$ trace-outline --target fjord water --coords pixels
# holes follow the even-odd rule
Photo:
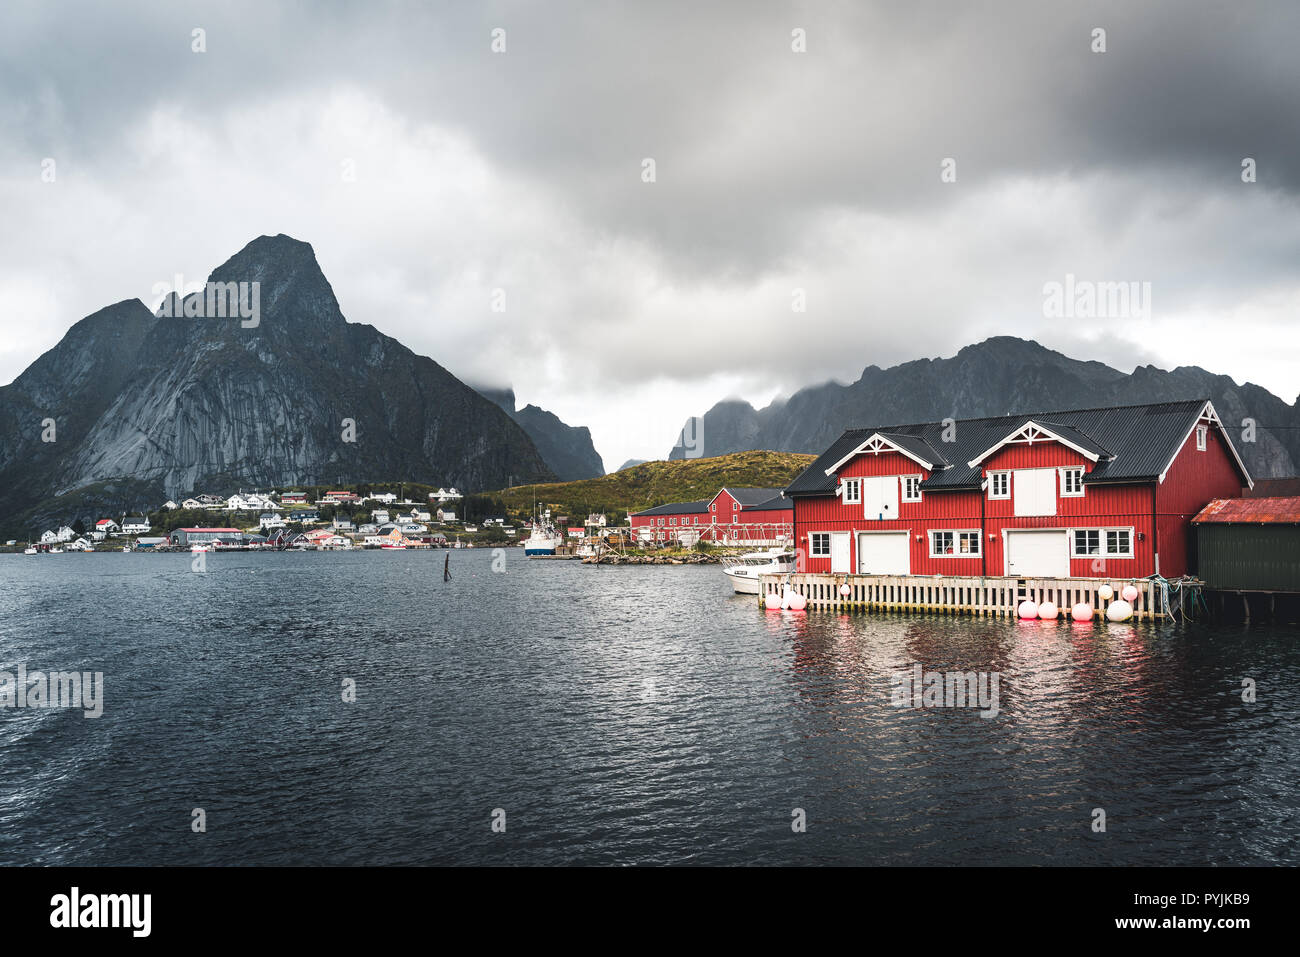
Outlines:
[[[529,561],[512,548],[497,573],[489,550],[451,551],[452,581],[443,582],[444,552],[211,553],[201,575],[186,554],[0,555],[0,669],[103,671],[105,712],[95,720],[72,711],[0,709],[0,864],[1271,864],[1296,862],[1300,822],[1295,784],[1300,646],[1296,629],[1047,624],[980,619],[759,612],[752,597],[731,596],[718,567],[593,567],[565,561]],[[891,705],[892,675],[920,662],[927,670],[999,672],[1000,714],[990,720],[967,708],[900,709]],[[1242,702],[1242,679],[1257,681],[1258,701]],[[206,833],[191,830],[193,809],[204,809]],[[1094,808],[1106,811],[1106,832],[1093,832]],[[794,808],[806,813],[806,833],[792,830]],[[343,702],[343,680],[355,680],[356,702]],[[505,811],[505,833],[492,831],[494,810]]]

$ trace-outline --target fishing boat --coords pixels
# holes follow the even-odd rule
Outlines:
[[[209,542],[204,543],[196,543],[191,545],[190,548],[191,553],[205,553],[214,551],[213,543]]]
[[[525,555],[554,555],[563,541],[552,525],[548,522],[534,522],[529,538],[524,541]]]
[[[38,554],[38,549],[31,545],[28,545],[24,550],[24,554],[29,555],[33,555]]]
[[[760,576],[767,574],[787,574],[795,571],[795,552],[789,549],[773,548],[768,550],[751,552],[738,556],[723,559],[724,572],[731,581],[736,594],[758,594],[760,586]]]

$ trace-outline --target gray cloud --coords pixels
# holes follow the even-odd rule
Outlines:
[[[985,335],[1012,333],[1117,365],[1199,363],[1292,395],[1298,347],[1287,327],[1297,303],[1295,197],[1300,178],[1293,43],[1300,11],[1288,4],[1110,3],[1067,9],[1053,5],[783,3],[595,5],[157,4],[10,5],[0,49],[0,197],[22,227],[0,238],[0,377],[10,378],[80,316],[182,270],[197,278],[256,234],[286,231],[313,243],[350,319],[370,322],[474,381],[513,381],[521,396],[592,427],[610,462],[662,451],[685,414],[733,392],[758,399],[828,377],[855,378],[863,365],[948,354]],[[1152,282],[1157,312],[1143,324],[1103,321],[1067,330],[1042,315],[1042,284],[1066,275]],[[1222,342],[1208,357],[1195,340],[1224,327],[1286,337],[1265,351],[1243,338]],[[661,382],[644,440],[624,427],[646,401],[627,379]],[[590,383],[567,374],[588,347],[610,358]],[[508,290],[510,311],[494,316],[483,304],[493,287]],[[354,158],[361,174],[351,191],[337,181],[340,160]],[[38,163],[56,157],[61,181],[41,191]],[[1240,182],[1242,157],[1259,161],[1259,183]],[[956,158],[957,183],[940,183],[939,162]],[[1090,52],[1092,28],[1107,29],[1107,53]],[[639,181],[642,158],[657,160],[657,183]],[[207,53],[190,52],[192,28],[207,30]],[[807,53],[790,51],[791,29],[807,30]],[[506,29],[507,53],[490,51],[492,28]],[[806,290],[808,313],[791,313],[792,289]]]

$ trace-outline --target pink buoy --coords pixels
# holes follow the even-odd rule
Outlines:
[[[1045,620],[1058,618],[1059,610],[1056,604],[1050,601],[1044,601],[1038,608],[1038,617]]]
[[[790,596],[790,610],[801,611],[806,609],[808,602],[807,597],[799,593],[795,593]]]
[[[1034,619],[1038,618],[1039,612],[1039,608],[1037,604],[1027,599],[1018,606],[1018,614],[1021,619]]]
[[[1083,601],[1074,605],[1071,613],[1073,620],[1080,622],[1093,621],[1093,610],[1091,606]]]
[[[1122,593],[1123,599],[1133,605],[1139,594],[1139,591],[1136,586],[1130,584],[1125,586],[1124,587]]]

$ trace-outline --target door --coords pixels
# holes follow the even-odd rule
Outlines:
[[[831,533],[831,572],[836,573],[848,573],[850,569],[850,534],[846,532]]]
[[[909,531],[882,533],[858,533],[858,571],[862,574],[901,575],[910,574]]]
[[[1017,530],[1006,532],[1006,574],[1025,577],[1069,577],[1069,556],[1068,537],[1064,530]]]
[[[874,476],[864,478],[863,483],[864,517],[868,520],[889,520],[898,518],[899,476]]]
[[[1056,484],[1057,470],[1053,468],[1015,470],[1012,475],[1014,506],[1014,514],[1018,516],[1050,516],[1056,514]]]

